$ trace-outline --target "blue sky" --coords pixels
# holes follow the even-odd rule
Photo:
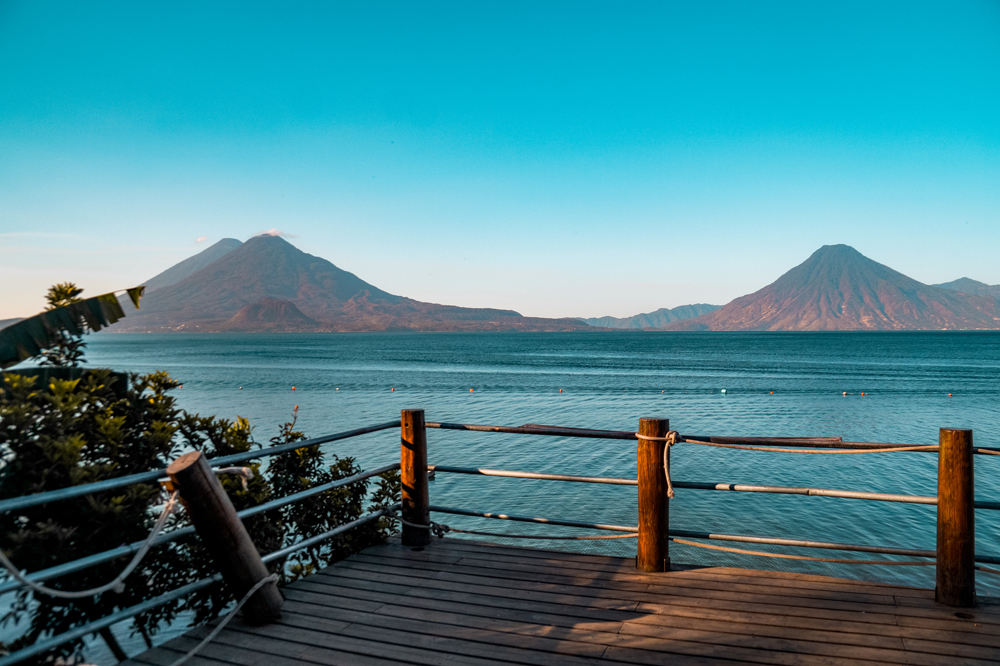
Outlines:
[[[288,240],[393,293],[433,302],[509,308],[534,316],[622,316],[695,302],[723,303],[768,284],[823,244],[844,243],[923,282],[940,282],[963,276],[1000,284],[1000,1],[941,2],[376,3],[0,2],[0,318],[37,312],[48,284],[73,279],[91,294],[132,286],[224,237],[246,238],[273,227],[292,235]]]

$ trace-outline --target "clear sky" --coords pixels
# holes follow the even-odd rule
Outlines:
[[[388,291],[426,301],[506,308],[537,316],[622,316],[695,302],[721,303],[764,286],[824,244],[844,243],[925,283],[967,277],[1000,284],[1000,1],[947,2],[413,2],[49,2],[0,0],[0,318],[35,313],[49,284],[73,279],[92,295],[137,284],[223,237],[245,238],[272,228],[291,234],[290,241]]]

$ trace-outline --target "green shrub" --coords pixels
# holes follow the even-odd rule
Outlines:
[[[194,449],[213,457],[248,451],[255,447],[250,424],[240,417],[234,421],[185,413],[169,393],[179,384],[164,372],[131,376],[129,386],[112,388],[113,374],[97,369],[76,380],[53,379],[47,386],[37,386],[37,378],[4,372],[0,403],[0,499],[69,487],[164,467],[179,454]],[[165,495],[156,484],[136,485],[0,515],[0,546],[15,564],[32,572],[146,538],[157,517]],[[216,573],[214,565],[194,536],[153,549],[127,580],[123,592],[110,591],[89,599],[61,600],[20,589],[2,622],[24,622],[27,630],[4,648],[12,651]],[[366,497],[371,505],[384,506],[398,501],[398,475],[384,475],[369,499],[368,482],[355,483],[244,521],[260,553],[265,554],[362,516]],[[257,472],[244,488],[241,477],[222,477],[222,482],[238,511],[360,472],[353,459],[325,455],[316,446],[281,454],[251,466]],[[292,555],[287,562],[271,563],[286,583],[384,539],[393,526],[384,518]],[[179,613],[193,610],[196,623],[217,616],[233,598],[223,584],[136,616],[134,630],[149,640],[162,625],[175,621]],[[125,557],[44,583],[50,587],[68,590],[90,589],[115,578],[130,558]],[[295,415],[269,443],[276,445],[306,439],[295,427]],[[64,645],[38,662],[79,654],[84,643],[80,640]],[[167,530],[188,524],[180,508],[168,523]]]

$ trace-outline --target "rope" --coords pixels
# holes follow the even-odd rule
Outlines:
[[[526,535],[486,532],[460,529],[430,521],[429,525],[416,524],[407,521],[394,512],[386,513],[386,517],[400,521],[403,525],[413,528],[430,530],[435,536],[442,538],[449,532],[497,537],[550,540],[587,540],[633,538],[637,538],[638,532],[618,535],[582,536],[560,536]]]
[[[976,565],[977,570],[996,575],[1000,575],[1000,570],[997,570],[982,566]]]
[[[636,437],[641,440],[654,441],[663,441],[666,443],[663,454],[663,465],[667,486],[667,497],[670,499],[674,498],[675,494],[670,475],[669,464],[669,449],[680,440],[679,432],[670,430],[665,437],[656,437],[643,435],[639,433],[635,433]]]
[[[193,656],[216,637],[236,614],[250,597],[266,584],[273,582],[277,582],[279,578],[278,574],[272,574],[256,582],[237,604],[235,608],[221,620],[211,632],[197,645],[184,655],[172,663],[170,666],[179,666],[185,662]]]
[[[924,562],[919,561],[860,560],[827,558],[821,558],[808,556],[781,554],[755,551],[697,543],[683,539],[675,538],[669,538],[672,541],[686,545],[715,550],[783,559],[791,559],[822,562],[856,564],[887,565],[914,566],[932,566],[937,563],[933,561]]]
[[[133,572],[151,548],[153,541],[162,529],[177,503],[178,492],[174,491],[167,503],[149,535],[133,558],[121,573],[108,583],[88,590],[76,591],[65,591],[47,587],[28,579],[0,550],[0,561],[14,579],[36,592],[57,598],[70,599],[84,598],[100,594],[113,589],[120,594],[124,589],[124,579]]]

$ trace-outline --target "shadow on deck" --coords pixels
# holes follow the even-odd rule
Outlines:
[[[374,547],[282,589],[286,599],[280,623],[254,628],[236,620],[189,662],[192,666],[325,664],[362,665],[405,663],[428,664],[499,664],[576,665],[601,663],[698,665],[745,663],[802,665],[825,664],[1000,664],[1000,605],[984,606],[965,612],[935,603],[931,590],[811,575],[714,567],[650,574],[636,572],[634,560],[512,547],[448,538],[417,552],[396,543]],[[170,664],[204,637],[209,629],[199,628],[130,660],[127,664]]]

